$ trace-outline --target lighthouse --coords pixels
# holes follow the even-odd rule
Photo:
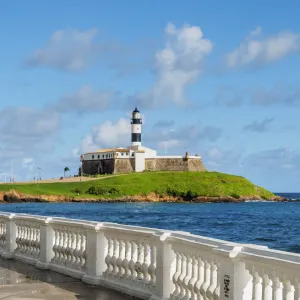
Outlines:
[[[135,109],[132,113],[131,126],[131,145],[134,146],[141,146],[141,137],[142,121],[140,113],[138,109],[136,107]]]

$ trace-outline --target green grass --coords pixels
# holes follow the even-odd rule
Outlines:
[[[154,192],[162,196],[167,194],[174,196],[188,196],[192,197],[199,196],[231,196],[237,199],[242,196],[251,196],[258,195],[265,199],[269,199],[274,196],[272,193],[260,187],[256,186],[246,179],[242,177],[215,172],[147,172],[143,173],[134,173],[122,176],[116,176],[90,181],[69,183],[67,182],[49,183],[29,184],[4,184],[0,185],[0,192],[3,191],[15,190],[28,195],[60,195],[78,198],[117,198],[121,196],[126,196],[145,195]],[[98,195],[88,193],[88,189],[95,191],[99,191]],[[80,191],[79,195],[74,191]]]

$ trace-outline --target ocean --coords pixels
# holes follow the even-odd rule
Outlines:
[[[295,201],[278,203],[278,202],[250,202],[244,203],[200,203],[196,204],[168,203],[26,203],[6,204],[0,205],[0,211],[5,212],[25,213],[49,216],[58,216],[77,219],[111,222],[164,229],[185,231],[204,236],[216,238],[234,242],[264,245],[270,248],[292,252],[300,253],[300,202]],[[278,194],[282,196],[300,200],[300,194]]]

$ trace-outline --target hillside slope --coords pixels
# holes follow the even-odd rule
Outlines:
[[[127,201],[136,200],[143,201],[189,201],[193,200],[204,201],[216,200],[236,201],[248,199],[263,199],[276,200],[275,195],[261,187],[256,186],[246,179],[242,177],[215,172],[146,172],[142,173],[135,173],[118,176],[114,176],[91,181],[75,182],[65,182],[30,184],[4,184],[0,185],[0,200],[7,202],[30,201],[80,201],[118,200]]]

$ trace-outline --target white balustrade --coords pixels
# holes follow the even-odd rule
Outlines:
[[[49,269],[81,279],[85,282],[111,288],[131,295],[141,299],[162,300],[300,300],[300,255],[286,252],[272,250],[262,246],[238,244],[194,235],[185,232],[167,231],[109,223],[102,223],[74,220],[63,218],[53,218],[16,214],[0,214],[0,255],[5,258],[12,258],[33,264],[40,268]],[[0,278],[0,283],[5,282],[5,278]]]
[[[300,255],[279,251],[271,250],[265,247],[244,247],[240,255],[245,263],[246,269],[251,276],[251,282],[252,288],[249,292],[251,300],[299,300],[300,298],[299,280],[300,272]]]

